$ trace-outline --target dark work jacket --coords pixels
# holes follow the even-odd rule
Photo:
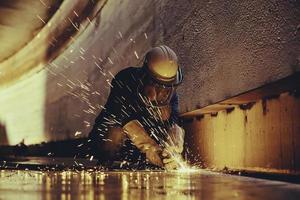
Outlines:
[[[144,127],[151,137],[153,137],[152,132],[154,131],[157,135],[164,136],[166,131],[172,124],[177,123],[178,117],[178,96],[175,92],[173,95],[170,102],[171,111],[169,119],[163,121],[156,118],[150,113],[151,108],[147,107],[140,99],[138,95],[138,86],[143,86],[145,81],[144,78],[144,72],[143,68],[133,67],[129,67],[119,72],[114,78],[111,83],[111,90],[108,98],[106,103],[104,107],[96,119],[92,130],[89,135],[90,139],[91,139],[93,144],[98,143],[105,141],[105,136],[107,131],[109,127],[113,127],[117,126],[122,127],[127,123],[132,120],[138,120]],[[154,137],[154,139],[159,143],[160,138]]]

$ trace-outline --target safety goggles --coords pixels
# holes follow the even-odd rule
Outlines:
[[[160,106],[164,106],[169,104],[171,99],[173,95],[176,90],[176,87],[172,86],[168,86],[162,85],[152,81],[148,81],[143,87],[144,88],[139,91],[141,91],[139,95],[143,102],[148,106],[155,106],[159,107]]]

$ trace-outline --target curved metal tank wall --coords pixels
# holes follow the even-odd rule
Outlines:
[[[143,56],[147,49],[153,46],[164,43],[173,48],[178,54],[184,70],[185,78],[184,83],[179,89],[181,112],[190,111],[225,99],[291,75],[299,70],[300,34],[300,6],[298,1],[269,1],[259,0],[250,2],[245,0],[232,2],[216,1],[181,1],[177,0],[151,1],[108,0],[102,1],[94,17],[90,19],[84,28],[78,27],[79,31],[74,36],[60,39],[69,41],[63,47],[55,51],[55,56],[48,58],[45,54],[42,62],[35,58],[35,54],[40,52],[37,48],[29,50],[32,61],[36,61],[30,66],[37,66],[13,80],[1,76],[0,103],[1,132],[6,133],[5,140],[10,144],[15,144],[25,140],[25,144],[37,143],[42,141],[59,140],[70,138],[87,136],[96,116],[105,102],[109,89],[109,80],[120,70],[128,66],[135,66],[141,64]],[[47,50],[51,42],[44,45]],[[62,5],[60,10],[68,9]],[[1,61],[0,70],[4,69]],[[13,61],[10,67],[15,66]],[[6,143],[3,138],[2,144]]]

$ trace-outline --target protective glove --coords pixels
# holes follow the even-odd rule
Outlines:
[[[162,167],[163,167],[163,164],[161,158],[162,149],[159,146],[147,133],[143,127],[138,120],[132,120],[123,126],[123,128],[125,132],[129,138],[138,149],[145,154],[148,161],[155,165]]]
[[[178,153],[170,153],[170,151],[165,149],[164,149],[162,153],[162,159],[163,165],[166,170],[173,170],[178,169],[185,166],[186,164],[182,157],[182,155]]]

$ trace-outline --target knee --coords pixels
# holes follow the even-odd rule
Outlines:
[[[120,149],[124,142],[124,133],[122,128],[120,127],[109,127],[105,133],[101,133],[102,136],[101,137],[97,137],[96,142],[93,142],[95,146],[96,145],[97,152],[103,152],[103,154],[107,154],[110,156],[112,156]]]

